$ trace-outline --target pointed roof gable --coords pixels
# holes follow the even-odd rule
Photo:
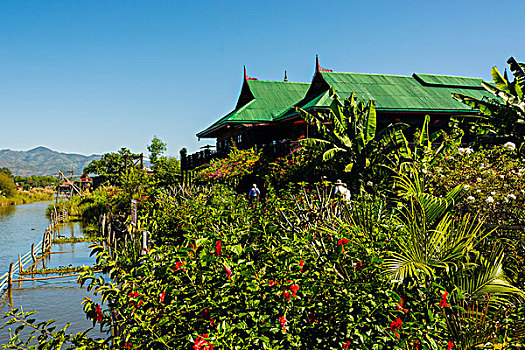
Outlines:
[[[280,115],[304,96],[308,88],[309,84],[305,83],[278,81],[268,81],[247,79],[245,75],[239,98],[234,110],[226,115],[206,129],[198,133],[196,137],[215,137],[214,132],[220,128],[228,124],[243,123],[259,123],[272,122],[276,116]]]

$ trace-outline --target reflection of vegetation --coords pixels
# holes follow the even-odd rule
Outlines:
[[[8,205],[4,206],[0,205],[0,216],[6,216],[12,213],[16,210],[16,207],[14,206]]]

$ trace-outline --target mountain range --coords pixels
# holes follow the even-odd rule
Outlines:
[[[51,176],[58,175],[58,170],[66,171],[70,171],[74,168],[75,174],[81,174],[83,169],[92,161],[100,159],[101,155],[95,154],[88,156],[77,154],[70,154],[57,152],[45,147],[40,146],[27,151],[15,151],[8,149],[0,150],[0,168],[5,167],[9,168],[14,175],[28,176],[33,175],[44,175]]]

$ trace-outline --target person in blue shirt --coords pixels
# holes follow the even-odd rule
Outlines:
[[[260,196],[260,190],[258,189],[256,184],[253,184],[253,186],[250,191],[249,194],[249,200],[251,204],[252,200],[258,200]]]

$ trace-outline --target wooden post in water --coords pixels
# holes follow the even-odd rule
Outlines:
[[[18,258],[19,262],[19,273],[22,273],[23,271],[23,267],[20,253]]]
[[[12,286],[13,274],[14,263],[11,263],[10,266],[8,276],[8,287],[10,290]]]
[[[36,257],[34,251],[34,242],[31,247],[31,253],[33,261],[33,264],[37,263],[36,262]]]

